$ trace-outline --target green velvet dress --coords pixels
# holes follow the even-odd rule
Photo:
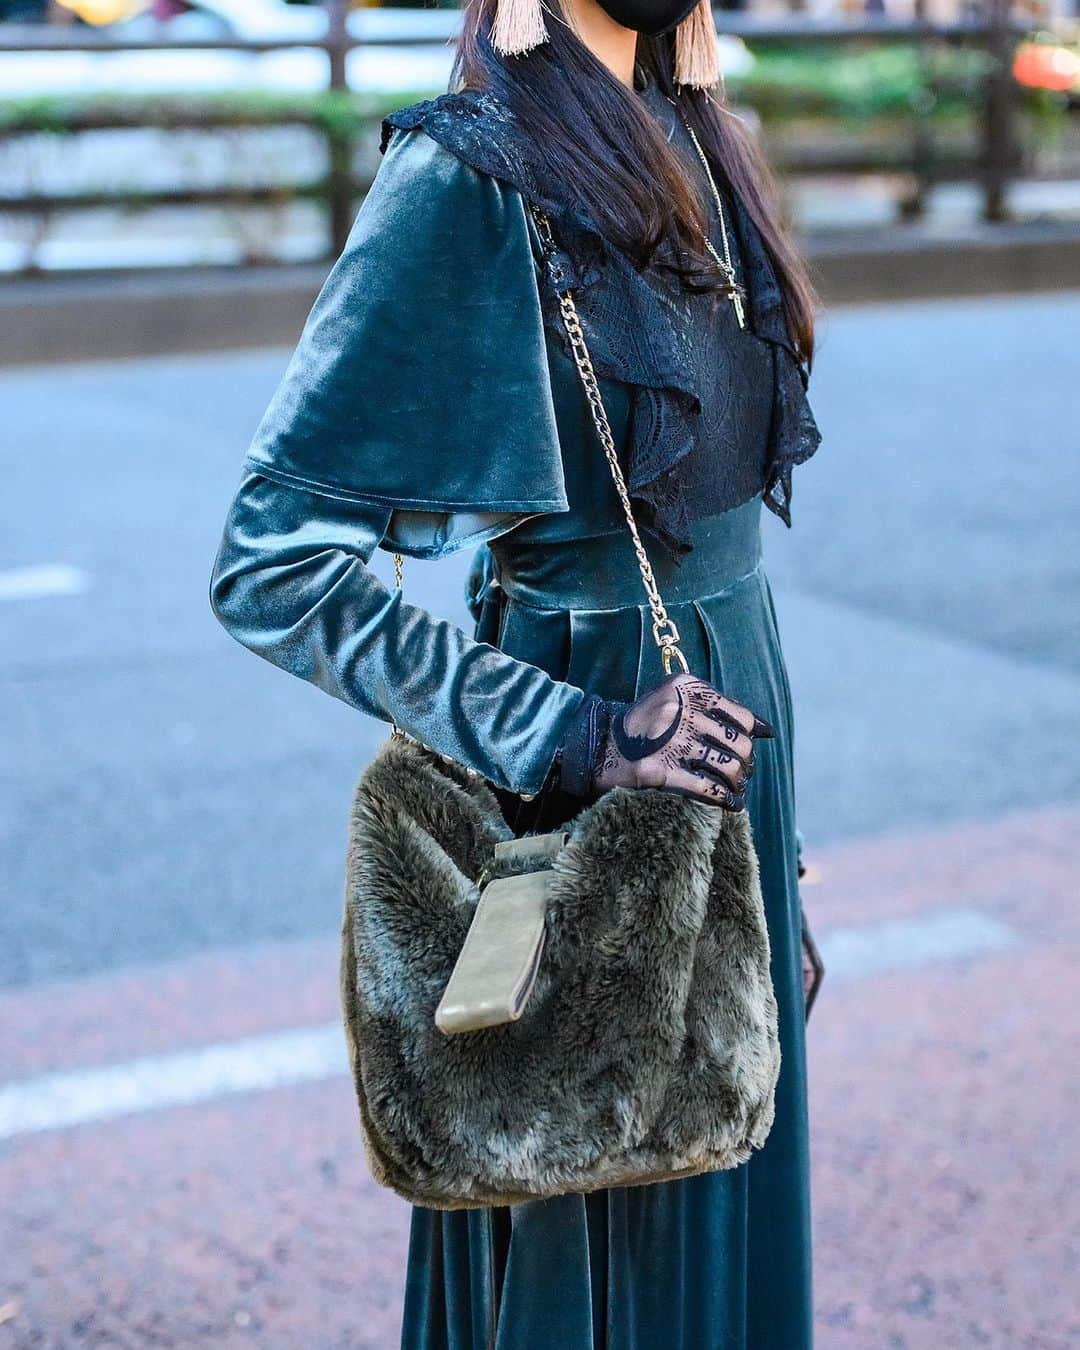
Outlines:
[[[519,831],[537,823],[536,794],[584,691],[630,700],[662,677],[627,528],[570,359],[545,311],[539,243],[517,186],[475,167],[408,119],[394,127],[378,177],[248,452],[214,570],[211,602],[222,623],[248,648],[368,713],[389,720],[489,777]],[[486,1210],[413,1210],[401,1344],[404,1350],[798,1350],[812,1343],[809,1182],[790,696],[769,588],[761,562],[761,512],[783,412],[782,344],[737,327],[730,304],[698,309],[715,362],[710,443],[697,446],[702,495],[735,457],[759,489],[724,509],[679,510],[679,527],[647,531],[646,543],[691,669],[777,727],[777,739],[760,743],[748,795],[770,934],[783,1059],[772,1131],[765,1147],[734,1171]],[[472,637],[386,588],[366,566],[376,546],[428,558],[480,544],[468,599],[478,624]],[[601,359],[602,390],[622,456],[632,471],[632,439],[641,433],[640,389]],[[753,267],[736,243],[737,263],[751,283]],[[666,108],[646,89],[658,118]]]

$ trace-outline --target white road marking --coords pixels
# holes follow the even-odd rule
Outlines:
[[[1012,929],[991,916],[975,908],[946,908],[923,916],[835,929],[823,935],[819,945],[826,972],[823,991],[831,980],[846,981],[897,970],[920,967],[971,958],[1018,946],[1019,939]]]
[[[347,1072],[347,1054],[342,1025],[334,1024],[234,1040],[167,1055],[142,1058],[94,1069],[60,1072],[0,1087],[0,1138],[57,1129],[155,1109],[193,1104],[239,1093],[259,1091],[339,1076]]]
[[[9,600],[32,599],[56,596],[81,594],[89,588],[91,578],[83,570],[67,564],[44,564],[0,571],[0,601]]]
[[[166,1055],[145,1057],[98,1068],[58,1072],[0,1086],[0,1139],[61,1129],[129,1115],[343,1076],[349,1071],[343,1028],[336,1023],[233,1040]],[[833,929],[819,943],[826,968],[825,994],[831,982],[849,981],[889,971],[967,959],[1015,947],[1021,940],[1014,931],[990,916],[970,908],[951,908],[920,917]]]

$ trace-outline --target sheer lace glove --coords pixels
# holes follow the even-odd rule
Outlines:
[[[590,799],[614,787],[657,788],[703,800],[730,810],[743,809],[746,786],[754,768],[754,740],[776,735],[772,727],[701,679],[685,673],[672,674],[634,703],[616,703],[590,695],[579,710],[557,756],[560,787],[565,791]]]

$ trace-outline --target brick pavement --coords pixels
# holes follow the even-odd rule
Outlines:
[[[1005,922],[1021,941],[1014,950],[826,986],[810,1027],[819,1350],[1063,1350],[1080,1342],[1077,1268],[1080,1203],[1075,1152],[1077,1025],[1074,1001],[1080,810],[1061,808],[938,832],[865,841],[814,857],[822,878],[805,896],[821,937],[841,926],[967,905]],[[0,1347],[169,1346],[348,1347],[395,1350],[409,1207],[368,1180],[361,1155],[350,1086],[336,1079],[13,1139],[0,1152],[4,1260],[0,1288]],[[8,1055],[4,1077],[18,1079],[297,1026],[318,1026],[336,1017],[336,941],[329,939],[206,957],[0,996]]]

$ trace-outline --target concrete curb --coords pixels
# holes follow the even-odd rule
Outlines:
[[[326,272],[322,265],[245,270],[221,269],[162,271],[135,275],[99,274],[77,277],[51,277],[0,284],[0,366],[185,353],[293,343]]]
[[[816,281],[827,304],[1066,290],[1080,287],[1080,224],[1047,224],[980,226],[948,233],[927,228],[899,229],[857,235],[819,235],[808,241],[807,252]]]
[[[326,272],[325,264],[276,268],[165,271],[135,275],[99,274],[77,277],[49,277],[0,283],[0,366],[130,357],[293,344]],[[805,242],[813,273],[827,305],[937,297],[1080,288],[1080,227],[1067,225],[981,226],[946,235],[915,227],[855,235],[817,236]]]

